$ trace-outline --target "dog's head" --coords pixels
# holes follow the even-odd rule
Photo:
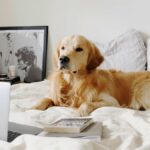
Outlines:
[[[103,61],[103,57],[98,49],[92,42],[88,40],[84,37],[79,35],[74,35],[72,36],[68,36],[66,37],[59,43],[55,53],[55,60],[57,68],[61,70],[68,70],[75,73],[79,71],[90,70],[94,69],[98,66],[99,66],[102,61]]]

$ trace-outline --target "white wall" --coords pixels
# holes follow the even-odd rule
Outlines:
[[[49,25],[49,44],[48,55],[49,59],[48,60],[47,73],[50,69],[50,59],[51,53],[55,48],[57,42],[66,35],[75,34],[82,34],[95,41],[106,42],[115,37],[121,33],[131,28],[134,28],[144,33],[146,33],[145,36],[150,35],[150,16],[149,18],[150,10],[150,0],[0,0],[0,26],[4,26],[41,25]]]

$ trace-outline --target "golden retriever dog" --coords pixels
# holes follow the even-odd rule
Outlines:
[[[150,72],[137,72],[127,73],[119,71],[111,70],[100,70],[96,69],[103,61],[104,59],[99,50],[93,43],[84,37],[79,35],[72,35],[64,38],[59,44],[56,50],[55,55],[55,64],[56,70],[49,76],[50,84],[50,97],[44,99],[36,106],[33,108],[40,109],[45,109],[51,106],[61,106],[77,108],[82,116],[87,115],[94,110],[101,107],[106,106],[126,107],[128,108],[137,109],[137,110],[141,108],[146,109],[150,109]]]

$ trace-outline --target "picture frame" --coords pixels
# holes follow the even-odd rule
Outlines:
[[[8,77],[17,76],[19,76],[22,82],[33,82],[42,81],[46,76],[46,68],[47,54],[48,34],[48,26],[15,26],[11,27],[0,27],[0,75],[3,74],[7,74]]]

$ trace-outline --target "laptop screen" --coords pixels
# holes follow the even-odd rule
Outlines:
[[[9,103],[10,95],[10,83],[6,82],[0,82],[0,140],[3,140],[7,141],[8,125],[9,114],[9,110],[10,102]]]

